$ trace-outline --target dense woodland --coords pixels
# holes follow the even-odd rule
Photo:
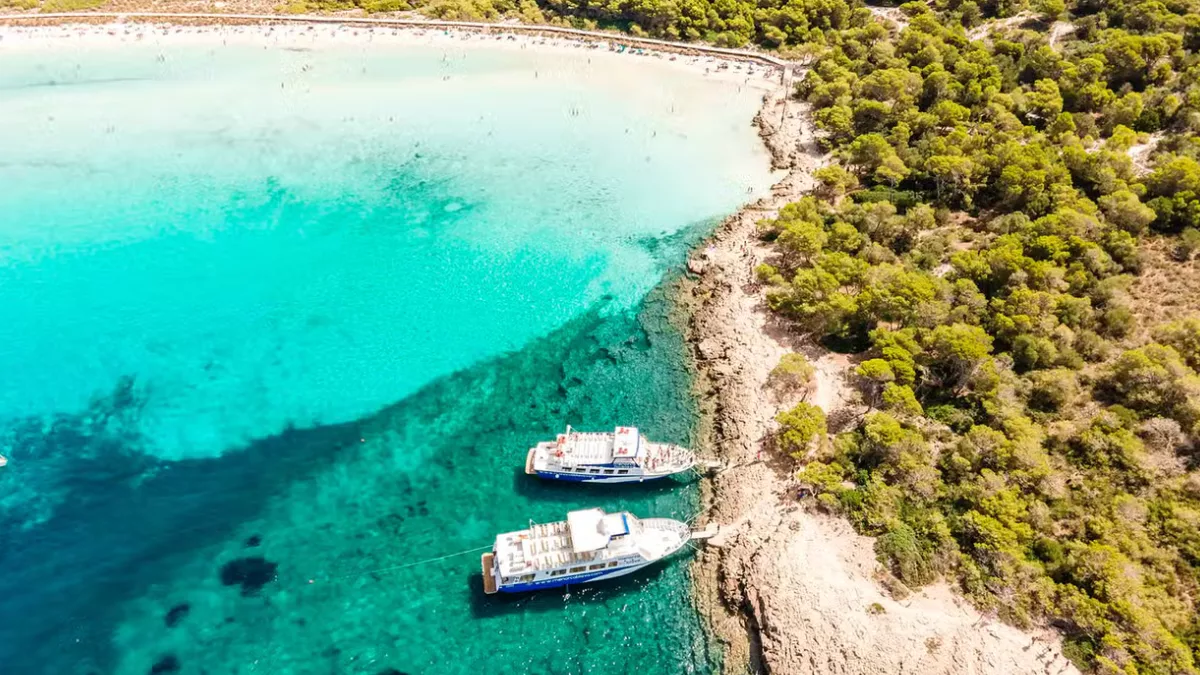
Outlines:
[[[1049,0],[1038,7],[968,2],[902,5],[907,26],[886,28],[863,10],[845,10],[841,30],[820,31],[811,69],[798,87],[837,162],[818,172],[819,189],[760,227],[779,255],[759,270],[772,309],[831,348],[854,353],[864,412],[836,423],[806,403],[780,416],[780,447],[808,461],[799,477],[814,488],[823,507],[845,515],[877,540],[877,551],[904,589],[943,577],[955,580],[977,605],[1021,626],[1048,621],[1066,635],[1066,652],[1081,667],[1104,673],[1199,673],[1200,657],[1200,315],[1187,315],[1200,307],[1200,161],[1200,15],[1194,2],[1081,2],[1068,8]],[[1173,321],[1145,326],[1145,303],[1172,303]],[[1148,298],[1130,292],[1138,276],[1154,273],[1167,280]],[[805,382],[804,363],[781,363],[780,379]],[[1028,13],[977,32],[971,27],[1019,12]]]
[[[624,30],[636,35],[678,40],[705,41],[724,46],[743,46],[754,44],[774,48],[803,45],[812,41],[822,42],[821,32],[855,26],[853,5],[842,0],[806,0],[751,2],[744,0],[339,0],[288,0],[286,8],[293,11],[363,9],[369,12],[389,12],[417,10],[426,15],[447,20],[493,20],[511,16],[529,23],[550,23],[587,29],[612,28]],[[38,0],[0,0],[0,6],[5,2],[34,2]],[[43,0],[47,2],[90,1],[86,0]],[[865,20],[860,16],[856,24],[861,25]]]

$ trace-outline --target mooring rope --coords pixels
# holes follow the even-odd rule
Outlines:
[[[450,558],[481,551],[492,548],[491,544],[484,546],[408,563],[369,570],[365,570],[347,574],[328,577],[321,580],[329,581],[346,578],[355,577],[389,571],[393,571],[444,560]],[[308,580],[308,584],[315,584],[316,578]]]

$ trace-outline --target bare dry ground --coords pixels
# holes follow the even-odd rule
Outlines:
[[[1132,297],[1132,308],[1138,320],[1139,333],[1133,337],[1135,342],[1145,338],[1155,326],[1190,315],[1200,315],[1200,256],[1187,261],[1180,261],[1175,258],[1174,243],[1167,237],[1146,237],[1141,249],[1142,270],[1131,285],[1129,290]]]

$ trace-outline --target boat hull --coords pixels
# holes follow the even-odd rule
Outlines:
[[[678,475],[684,471],[668,474],[640,475],[609,476],[590,474],[575,474],[540,470],[536,470],[532,473],[541,479],[588,483],[627,483],[648,482]]]
[[[558,577],[525,583],[506,585],[499,585],[497,589],[499,593],[515,593],[528,592],[552,588],[607,580],[623,576],[640,570],[658,561],[653,561],[637,565],[610,570],[599,571],[592,573],[578,575],[571,577]]]

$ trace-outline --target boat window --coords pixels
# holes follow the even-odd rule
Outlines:
[[[608,567],[611,568],[617,567],[619,563],[617,562],[619,561],[613,561],[609,563],[608,562]]]
[[[520,577],[519,581],[524,582],[530,582],[534,580],[535,576],[534,574],[527,574],[529,575],[524,575]]]
[[[613,470],[611,469],[607,469],[603,471],[605,475],[611,475],[613,474]]]
[[[622,469],[617,471],[618,475],[625,475],[629,473],[629,471],[625,469]]]
[[[570,573],[574,574],[577,573],[583,572],[585,571],[585,567],[576,567],[570,569]]]
[[[587,569],[592,570],[597,570],[604,569],[605,565],[602,563],[600,564],[592,565]]]
[[[596,474],[600,473],[600,469],[599,469],[594,468],[589,470],[590,473]]]

